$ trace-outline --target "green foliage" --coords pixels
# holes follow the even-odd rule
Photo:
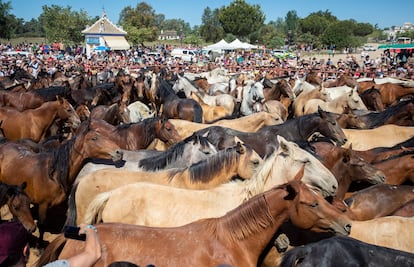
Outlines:
[[[84,10],[79,11],[81,12],[71,11],[70,5],[64,8],[60,6],[55,5],[47,6],[46,5],[42,7],[43,11],[39,17],[39,21],[46,36],[49,41],[55,41],[63,42],[69,44],[74,44],[81,43],[84,39],[84,38],[81,32],[85,27],[87,25],[92,23],[91,19]]]
[[[219,9],[214,9],[213,11],[208,7],[206,7],[203,12],[202,19],[202,23],[199,29],[200,35],[206,42],[216,42],[222,39],[224,35],[224,30],[220,23],[218,13],[219,15]]]
[[[364,38],[358,37],[353,34],[354,29],[354,25],[352,21],[339,21],[329,25],[322,37],[322,41],[324,45],[328,46],[332,44],[335,45],[336,49],[339,49],[347,47],[355,47],[361,45],[363,42]]]
[[[259,5],[251,5],[247,4],[244,0],[234,0],[229,6],[221,8],[219,14],[219,20],[223,28],[226,33],[231,33],[236,36],[240,38],[245,37],[258,30],[262,27],[265,20],[265,17]]]
[[[355,22],[354,33],[355,36],[366,36],[374,32],[374,28],[371,24],[367,23],[359,23]]]
[[[309,34],[315,36],[321,36],[330,23],[328,19],[325,17],[318,15],[314,13],[300,20],[299,21],[299,27],[301,32],[305,34]]]
[[[163,21],[161,21],[163,17],[161,16],[157,16],[155,12],[151,6],[145,2],[140,2],[134,9],[130,6],[125,7],[121,12],[119,22],[128,33],[127,39],[134,44],[142,44],[143,42],[154,41],[157,39],[160,32],[159,25],[162,25]]]
[[[16,29],[17,23],[16,19],[14,15],[10,14],[11,7],[11,3],[9,2],[4,2],[0,0],[0,26],[1,24],[0,31],[0,38],[4,38],[9,39],[14,36]]]

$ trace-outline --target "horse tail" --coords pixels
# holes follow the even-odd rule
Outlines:
[[[283,255],[281,260],[280,261],[280,267],[286,267],[297,266],[298,262],[301,262],[306,257],[308,253],[305,247],[297,247],[292,250],[288,251]]]
[[[70,194],[68,198],[68,206],[67,217],[65,223],[65,225],[73,225],[71,226],[77,225],[77,214],[76,201],[75,197],[78,184],[79,183],[77,183],[72,186]]]
[[[63,234],[60,234],[47,246],[42,254],[35,264],[36,267],[40,267],[45,265],[50,262],[57,260],[67,240],[64,236]]]
[[[198,103],[194,105],[194,111],[193,122],[199,123],[203,123],[203,111],[200,104],[198,104]]]
[[[102,212],[109,198],[112,194],[111,190],[108,192],[104,192],[97,195],[91,202],[88,207],[83,220],[83,223],[90,224],[96,224],[102,222]]]

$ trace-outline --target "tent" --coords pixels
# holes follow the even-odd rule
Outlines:
[[[414,44],[383,44],[378,46],[378,49],[414,49]]]
[[[228,50],[232,49],[229,45],[224,39],[223,39],[218,42],[214,44],[204,47],[203,50],[211,50],[215,51]]]
[[[108,51],[111,49],[109,47],[103,46],[97,46],[92,50],[97,51]]]
[[[232,48],[233,49],[253,49],[258,48],[256,47],[258,46],[254,45],[244,42],[242,42],[237,38],[230,43],[229,44]]]

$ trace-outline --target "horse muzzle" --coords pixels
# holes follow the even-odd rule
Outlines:
[[[116,152],[111,153],[112,158],[113,162],[120,162],[122,160],[123,156],[123,151],[119,150],[114,151]]]

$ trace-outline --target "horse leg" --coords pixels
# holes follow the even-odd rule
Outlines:
[[[39,236],[36,246],[39,250],[43,250],[45,247],[44,240],[45,224],[44,226],[45,222],[48,208],[48,205],[45,203],[41,203],[38,208],[39,220],[38,222]]]

